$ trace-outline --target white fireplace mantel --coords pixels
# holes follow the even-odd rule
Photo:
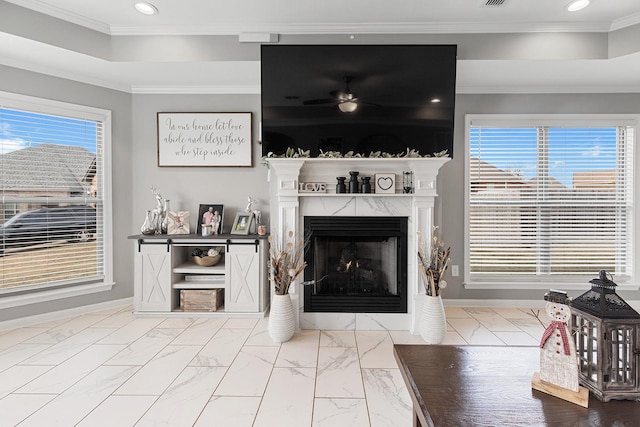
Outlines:
[[[275,236],[283,236],[290,231],[300,235],[304,216],[402,216],[408,218],[408,313],[304,313],[303,290],[293,285],[291,295],[298,321],[298,329],[371,329],[406,330],[416,333],[421,299],[416,296],[424,292],[417,273],[417,260],[418,235],[430,236],[433,224],[433,215],[436,196],[436,180],[439,170],[450,158],[340,158],[336,159],[318,158],[272,158],[268,160],[270,185],[271,233]],[[335,190],[338,176],[349,177],[349,171],[358,171],[360,176],[373,176],[377,173],[394,173],[396,177],[396,192],[392,194],[355,194],[347,193],[337,194]],[[298,183],[324,183],[327,189],[326,193],[307,193],[298,191]],[[402,194],[402,174],[406,171],[413,172],[414,193]]]
[[[436,187],[435,188],[436,178],[440,167],[450,160],[447,156],[436,158],[300,158],[271,158],[267,160],[270,170],[275,172],[278,178],[278,189],[281,194],[285,193],[298,194],[297,182],[325,182],[328,188],[327,195],[335,194],[336,176],[343,176],[349,177],[348,172],[352,170],[360,171],[360,176],[371,176],[377,173],[397,173],[396,187],[402,184],[401,175],[403,171],[412,171],[414,175],[414,195],[435,195]]]

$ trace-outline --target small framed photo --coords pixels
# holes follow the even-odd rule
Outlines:
[[[376,173],[375,176],[375,193],[382,194],[391,194],[395,193],[395,173]]]
[[[189,221],[190,213],[187,211],[180,211],[176,212],[170,211],[167,213],[168,219],[167,234],[171,235],[182,234],[190,234],[190,226]]]
[[[209,203],[211,204],[200,204],[198,212],[196,234],[202,234],[202,225],[214,225],[213,234],[222,234],[224,214],[224,208],[222,204]]]
[[[244,212],[240,213],[237,213],[231,230],[231,234],[248,235],[253,219],[253,214],[248,212]]]

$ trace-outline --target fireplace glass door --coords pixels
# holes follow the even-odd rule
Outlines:
[[[397,267],[396,263],[397,251],[397,237],[325,237],[314,238],[315,266],[315,276],[320,279],[312,291],[317,294],[334,295],[398,295]]]
[[[305,272],[305,280],[316,281],[305,288],[305,311],[342,312],[406,312],[406,218],[400,217],[381,218],[373,217],[305,217],[305,230],[309,236],[306,259],[309,265]]]

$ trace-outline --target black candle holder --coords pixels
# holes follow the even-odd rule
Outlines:
[[[370,181],[371,177],[362,177],[361,192],[362,193],[371,193],[371,185]]]
[[[349,191],[351,193],[359,193],[359,187],[358,178],[359,172],[357,171],[350,171],[349,174],[350,174]]]

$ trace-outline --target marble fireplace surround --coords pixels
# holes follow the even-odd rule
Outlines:
[[[349,159],[299,158],[268,158],[270,191],[271,234],[276,238],[289,232],[302,233],[304,216],[408,216],[408,263],[407,292],[408,298],[407,313],[330,313],[304,312],[304,289],[295,284],[290,291],[297,322],[297,329],[378,330],[407,330],[417,334],[418,314],[421,308],[419,295],[424,293],[417,271],[416,256],[419,230],[425,236],[430,236],[433,222],[436,193],[436,178],[440,169],[450,158],[423,158],[385,159],[354,158]],[[373,176],[377,173],[396,173],[396,194],[336,194],[335,189],[338,175],[349,177],[349,171],[359,171],[361,176]],[[326,183],[327,193],[306,193],[298,191],[298,183]],[[402,194],[402,171],[414,171],[414,194]]]

